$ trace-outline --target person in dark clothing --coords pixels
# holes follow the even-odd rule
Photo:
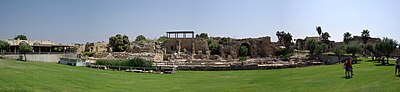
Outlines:
[[[399,76],[400,66],[400,61],[399,56],[396,60],[395,71],[395,76]]]
[[[350,59],[346,60],[346,62],[344,63],[344,67],[346,71],[345,74],[346,74],[346,78],[352,78],[352,71],[353,67],[352,69],[352,63],[351,59]]]

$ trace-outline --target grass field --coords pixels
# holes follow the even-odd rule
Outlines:
[[[36,62],[27,62],[5,59],[0,59],[0,91],[88,91],[109,91],[113,92],[126,91],[146,92],[173,91],[193,91],[204,92],[215,91],[230,92],[234,91],[239,92],[248,92],[253,91],[264,92],[269,91],[273,92],[292,91],[302,91],[311,92],[332,91],[359,91],[363,92],[367,91],[376,92],[398,92],[400,89],[400,77],[394,76],[394,66],[381,66],[377,63],[366,60],[359,62],[359,64],[354,64],[355,77],[351,79],[345,79],[343,70],[341,64],[321,66],[314,66],[310,67],[272,70],[256,70],[234,71],[179,71],[175,74],[157,74],[135,73],[119,71],[102,70],[92,69],[84,67],[76,67],[52,63]]]

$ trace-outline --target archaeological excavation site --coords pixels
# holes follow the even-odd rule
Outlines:
[[[314,65],[320,65],[325,63],[307,57],[309,53],[299,50],[295,50],[289,51],[293,54],[289,56],[282,56],[287,52],[285,48],[286,45],[284,37],[280,38],[278,42],[271,42],[271,37],[267,36],[256,38],[250,38],[238,39],[227,37],[208,37],[208,33],[203,33],[197,34],[193,31],[168,31],[165,36],[160,37],[159,39],[153,40],[146,39],[143,35],[139,36],[133,41],[128,41],[127,45],[122,46],[122,49],[118,49],[112,45],[112,36],[108,43],[104,41],[84,44],[76,44],[73,46],[75,51],[71,51],[77,54],[77,59],[60,58],[61,63],[76,65],[75,62],[82,62],[82,65],[88,66],[93,68],[123,70],[132,71],[132,67],[129,65],[119,65],[111,63],[100,63],[106,60],[127,60],[135,58],[140,58],[152,63],[152,66],[141,65],[133,67],[136,70],[152,70],[154,71],[162,69],[179,70],[213,71],[226,70],[260,70],[271,69],[292,68],[309,66]],[[117,34],[115,37],[119,36],[122,36]]]

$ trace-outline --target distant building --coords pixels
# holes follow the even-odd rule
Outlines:
[[[10,48],[7,50],[6,50],[5,54],[19,54],[19,44],[24,43],[26,43],[32,46],[33,47],[33,51],[28,54],[49,54],[60,53],[60,54],[64,53],[75,52],[72,49],[76,46],[74,45],[70,45],[58,44],[52,41],[46,40],[15,40],[9,39],[4,41],[8,42],[10,44]]]

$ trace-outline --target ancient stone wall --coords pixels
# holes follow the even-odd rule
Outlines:
[[[144,52],[157,52],[158,50],[162,50],[161,49],[158,44],[160,43],[156,42],[133,42],[127,50],[127,52],[139,53]]]
[[[249,46],[249,56],[253,58],[254,57],[268,57],[272,56],[275,51],[275,49],[270,40],[270,37],[262,37],[260,38],[255,38],[239,39],[235,39],[229,43],[227,44],[223,44],[220,49],[220,52],[222,57],[226,57],[229,55],[233,58],[238,58],[239,54],[239,49],[241,45]]]
[[[107,44],[109,43],[102,41],[104,42],[89,43],[88,42],[85,46],[85,51],[92,52],[107,52],[109,48]]]
[[[163,49],[164,49],[166,54],[181,53],[180,55],[193,55],[191,58],[195,59],[216,60],[218,59],[227,60],[237,59],[239,56],[239,50],[242,45],[246,46],[250,49],[249,50],[247,54],[247,57],[251,58],[264,57],[271,57],[274,53],[276,51],[274,46],[271,42],[270,37],[259,37],[261,38],[257,38],[235,39],[230,39],[229,37],[227,41],[224,37],[224,40],[221,40],[221,38],[212,38],[212,40],[219,42],[220,46],[219,49],[219,53],[216,55],[211,55],[209,50],[207,41],[195,38],[175,38],[164,41],[161,45]],[[196,53],[194,54],[191,53]]]

